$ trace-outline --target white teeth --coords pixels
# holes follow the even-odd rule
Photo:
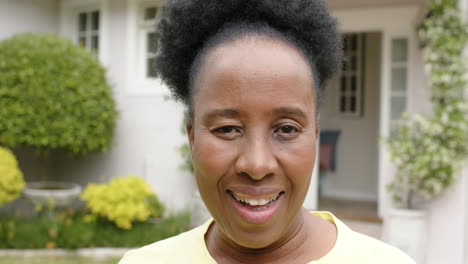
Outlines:
[[[237,196],[233,193],[232,193],[234,197],[236,200],[241,202],[246,203],[252,206],[262,206],[266,205],[272,201],[276,200],[278,198],[279,194],[276,195],[270,199],[242,199]]]

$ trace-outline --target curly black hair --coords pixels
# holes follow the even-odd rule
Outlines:
[[[191,82],[204,55],[208,50],[224,42],[248,35],[264,35],[286,41],[298,49],[303,54],[310,65],[316,85],[317,106],[319,104],[325,82],[340,70],[343,58],[342,39],[337,26],[337,22],[330,14],[326,6],[322,0],[171,0],[167,6],[166,15],[157,26],[160,33],[160,49],[157,57],[156,68],[159,74],[168,86],[175,98],[185,103],[191,112],[191,101],[192,91]]]

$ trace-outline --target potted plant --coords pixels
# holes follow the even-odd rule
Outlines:
[[[462,95],[468,84],[465,74],[468,69],[463,53],[468,43],[468,35],[467,26],[463,21],[457,6],[457,1],[449,0],[433,0],[429,5],[428,15],[419,29],[419,36],[424,48],[423,52],[431,95],[431,102],[433,106],[433,115],[429,117],[418,115],[411,117],[405,115],[400,124],[396,126],[393,137],[387,140],[387,144],[391,160],[396,168],[396,174],[394,180],[388,185],[388,189],[393,199],[395,207],[389,211],[385,219],[384,235],[388,242],[401,248],[413,257],[417,263],[423,263],[425,254],[424,245],[426,230],[426,217],[425,206],[432,199],[450,188],[456,180],[456,174],[460,168],[462,163],[468,157],[468,124],[466,120],[468,113],[468,102]]]
[[[33,149],[36,155],[37,170],[34,179],[40,183],[29,182],[24,192],[31,200],[42,204],[51,202],[59,205],[79,195],[81,188],[78,184],[49,182],[47,170],[48,161],[55,150],[63,150],[75,156],[79,156],[92,152],[103,152],[109,148],[113,134],[116,115],[115,104],[111,94],[111,89],[106,80],[104,70],[93,54],[65,39],[53,35],[35,34],[19,34],[0,43],[0,112],[0,144],[11,148],[22,147]]]

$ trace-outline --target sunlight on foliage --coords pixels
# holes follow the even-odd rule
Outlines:
[[[117,114],[109,85],[106,79],[105,70],[90,52],[66,39],[54,35],[36,34],[20,34],[0,42],[0,145],[11,147],[25,146],[36,149],[39,153],[55,149],[61,149],[76,155],[81,155],[91,152],[102,152],[110,148]]]
[[[161,217],[164,209],[149,185],[139,178],[134,176],[129,176],[125,177],[119,177],[114,179],[108,184],[89,184],[82,194],[81,199],[86,202],[86,206],[91,210],[90,221],[94,220],[93,217],[103,217],[116,224],[119,228],[126,229],[132,229],[132,221],[145,221],[152,217]]]
[[[0,207],[16,199],[21,193],[25,185],[22,173],[18,166],[17,161],[13,153],[8,149],[0,146]]]

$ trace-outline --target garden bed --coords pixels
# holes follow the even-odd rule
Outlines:
[[[114,264],[118,263],[118,259],[104,259],[98,260],[89,258],[73,257],[33,257],[35,258],[27,257],[0,257],[0,264]]]
[[[91,220],[87,219],[85,214],[71,212],[67,213],[64,212],[52,218],[43,216],[25,217],[0,216],[0,249],[31,249],[58,248],[67,249],[90,248],[131,248],[140,247],[178,234],[187,230],[189,226],[190,218],[188,214],[182,214],[145,222],[135,222],[130,230],[124,230],[120,229],[110,222],[101,219],[95,220]]]

